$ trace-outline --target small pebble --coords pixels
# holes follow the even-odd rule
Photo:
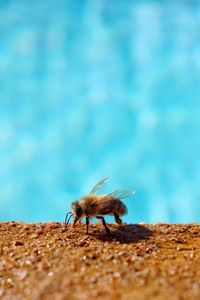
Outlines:
[[[84,247],[82,246],[88,245],[87,241],[83,239],[81,240],[80,241],[78,245],[81,247]]]
[[[6,282],[9,287],[15,286],[14,285],[14,284],[11,278],[7,278]]]
[[[30,260],[26,260],[25,264],[28,266],[32,265],[31,264],[31,261]]]
[[[17,246],[21,246],[25,244],[21,241],[15,241],[14,245]]]
[[[31,235],[32,240],[33,239],[37,239],[39,236],[39,234],[37,233],[35,233]]]
[[[28,296],[30,296],[31,292],[32,291],[28,288],[25,288],[24,290],[24,294]]]

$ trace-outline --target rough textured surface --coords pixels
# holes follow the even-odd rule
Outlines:
[[[200,225],[178,225],[160,224],[153,226],[144,224],[119,226],[110,224],[109,226],[112,231],[111,237],[104,233],[102,224],[90,224],[90,235],[86,237],[84,224],[78,224],[75,230],[70,224],[65,232],[63,228],[63,224],[57,223],[33,224],[17,223],[0,223],[0,299],[7,299],[93,299],[171,299],[200,299]]]

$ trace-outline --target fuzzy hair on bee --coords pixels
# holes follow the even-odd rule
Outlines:
[[[88,234],[89,226],[89,220],[93,218],[101,219],[104,227],[107,233],[110,234],[110,230],[107,225],[104,216],[107,215],[114,216],[115,220],[118,225],[122,224],[121,216],[125,215],[128,211],[126,205],[120,200],[126,198],[127,198],[133,195],[136,191],[126,191],[118,189],[113,192],[109,194],[103,195],[96,195],[97,191],[107,183],[108,178],[104,178],[98,182],[87,196],[83,197],[79,200],[72,203],[71,207],[73,211],[66,214],[65,223],[65,230],[72,216],[74,218],[73,227],[79,221],[86,217],[86,234]]]

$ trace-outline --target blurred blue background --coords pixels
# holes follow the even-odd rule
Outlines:
[[[200,222],[200,141],[199,137],[200,129],[200,1],[189,1],[67,0],[52,0],[28,2],[24,0],[10,1],[0,0],[0,221],[10,221],[14,220],[34,222],[53,221],[63,221],[72,201],[88,193],[97,181],[108,176],[110,181],[102,192],[110,192],[119,187],[136,190],[135,197],[125,200],[130,213],[123,220],[133,223],[142,221],[149,222]]]

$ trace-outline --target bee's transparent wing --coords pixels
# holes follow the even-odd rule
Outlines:
[[[105,184],[107,183],[108,179],[109,178],[105,178],[101,180],[93,187],[93,188],[89,194],[90,195],[95,194],[97,191],[98,190]]]
[[[135,194],[135,191],[133,190],[126,190],[118,189],[114,191],[110,194],[109,195],[113,197],[118,199],[122,199],[130,197]]]

